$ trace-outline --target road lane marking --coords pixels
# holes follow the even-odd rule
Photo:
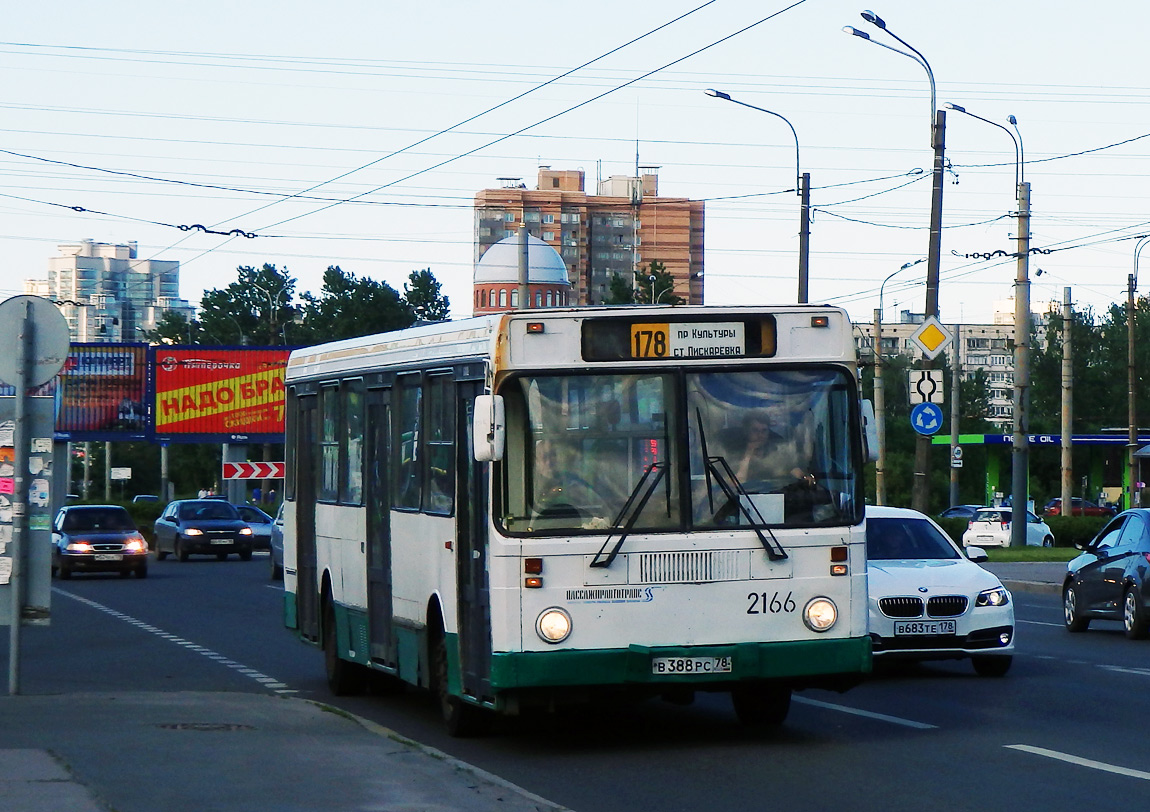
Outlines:
[[[1121,767],[1048,749],[1018,744],[1020,745],[1004,745],[1008,749],[1013,749],[1058,760],[1069,763],[1115,774],[1146,780],[1150,780],[1150,772]]]
[[[287,688],[286,684],[264,674],[232,660],[226,656],[158,628],[99,603],[57,587],[53,587],[53,592],[77,601],[161,638],[230,668],[278,694],[293,694],[299,691]]]
[[[929,724],[878,713],[802,697],[793,697],[793,701],[798,703],[864,717],[918,729],[937,729],[937,726]]]
[[[1150,668],[1135,668],[1112,665],[1100,665],[1099,667],[1106,670],[1123,673],[1134,674],[1144,676],[1150,676]]]
[[[1025,620],[1016,620],[1016,624],[1023,624],[1044,626],[1060,628],[1064,627],[1065,623],[1056,623]]]

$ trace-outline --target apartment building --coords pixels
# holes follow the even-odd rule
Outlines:
[[[1013,301],[997,302],[992,323],[947,325],[955,337],[960,375],[967,380],[978,370],[985,371],[990,394],[988,419],[1008,430],[1013,421],[1014,349]],[[905,310],[900,313],[898,322],[883,322],[881,326],[883,358],[900,354],[918,358],[922,353],[910,338],[923,322],[924,316]],[[874,345],[874,323],[855,322],[856,346],[862,359],[873,357]],[[1045,330],[1046,319],[1042,314],[1032,314],[1040,337]],[[944,351],[953,364],[955,356],[953,347]]]
[[[154,329],[166,311],[181,311],[190,319],[195,315],[189,302],[179,297],[179,262],[138,258],[136,243],[112,244],[83,240],[77,243],[58,245],[59,255],[49,259],[48,278],[44,280],[26,280],[25,293],[44,296],[56,302],[68,323],[72,342],[137,342],[142,340],[142,331]]]
[[[528,189],[520,178],[500,178],[501,187],[482,190],[475,195],[474,261],[477,265],[491,246],[517,234],[519,223],[526,223],[529,233],[558,251],[567,269],[573,305],[601,304],[610,292],[611,277],[617,275],[630,283],[634,273],[660,261],[674,281],[674,293],[690,304],[703,304],[704,202],[659,196],[657,167],[641,167],[638,176],[613,176],[598,183],[596,195],[586,193],[583,170],[555,170],[543,165],[538,170],[536,189]]]

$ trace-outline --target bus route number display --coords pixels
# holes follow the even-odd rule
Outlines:
[[[638,359],[690,358],[740,357],[746,355],[745,327],[743,322],[706,322],[702,323],[636,323],[631,325],[630,340],[632,357]]]

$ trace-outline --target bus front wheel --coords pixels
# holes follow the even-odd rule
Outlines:
[[[789,712],[791,701],[791,687],[762,683],[755,683],[731,689],[731,697],[736,715],[740,723],[749,727],[779,726],[784,722]]]

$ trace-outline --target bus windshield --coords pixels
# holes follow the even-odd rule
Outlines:
[[[809,370],[764,370],[711,372],[687,375],[687,407],[693,523],[697,526],[857,524],[859,511],[857,465],[851,428],[854,390],[845,372],[833,369]]]
[[[743,526],[796,526],[858,524],[860,516],[852,405],[856,393],[846,370],[824,368],[815,370],[729,370],[710,372],[521,376],[503,388],[507,419],[507,453],[502,467],[501,510],[503,525],[512,532],[556,534],[603,533],[633,519],[634,532]]]

